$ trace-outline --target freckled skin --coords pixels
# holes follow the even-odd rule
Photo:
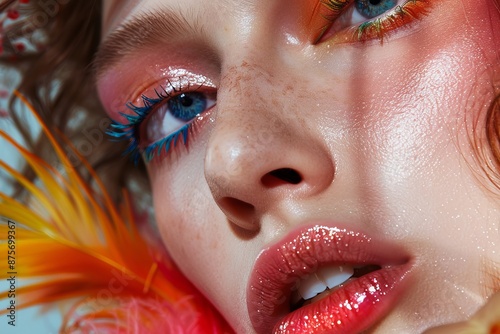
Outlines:
[[[164,242],[181,269],[219,309],[238,333],[253,333],[246,307],[246,289],[254,261],[265,246],[282,238],[293,229],[313,219],[335,220],[404,246],[416,262],[412,274],[415,281],[394,308],[371,332],[378,333],[418,333],[429,327],[467,319],[493,291],[482,285],[485,270],[495,273],[494,263],[499,263],[498,232],[499,202],[481,185],[486,182],[469,141],[474,120],[481,118],[494,95],[492,79],[494,70],[498,70],[500,41],[500,17],[492,0],[438,0],[424,20],[394,33],[382,44],[373,41],[362,44],[330,44],[326,42],[312,47],[303,24],[296,25],[300,7],[284,1],[252,1],[142,0],[131,11],[131,15],[167,4],[174,8],[201,8],[204,27],[210,37],[205,41],[218,60],[189,55],[190,41],[173,46],[165,44],[133,56],[114,68],[120,80],[106,74],[98,84],[104,105],[109,107],[108,99],[130,89],[141,74],[130,64],[192,66],[217,86],[217,103],[190,139],[188,148],[180,147],[169,156],[148,166],[158,224]],[[274,186],[262,182],[263,177],[280,168],[292,168],[301,175],[299,184],[284,183]],[[186,52],[186,65],[183,57],[169,58],[169,48]],[[155,88],[155,71],[149,71],[150,90]]]

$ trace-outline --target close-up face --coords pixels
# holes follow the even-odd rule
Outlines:
[[[164,244],[182,272],[210,300],[237,333],[358,333],[419,333],[433,326],[464,320],[473,313],[499,288],[500,238],[499,232],[500,200],[484,169],[489,159],[484,120],[499,89],[500,11],[496,0],[294,0],[212,1],[192,0],[104,1],[102,45],[96,59],[98,93],[116,128],[131,137],[129,149],[133,159],[144,159],[150,180],[156,220]]]

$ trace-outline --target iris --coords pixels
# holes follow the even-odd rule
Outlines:
[[[189,121],[198,115],[205,111],[207,104],[207,100],[206,96],[202,93],[196,92],[191,92],[189,93],[183,93],[171,98],[167,103],[170,113],[176,118],[183,121]]]
[[[383,14],[397,5],[397,0],[355,0],[355,6],[358,12],[364,17],[369,19],[374,18]]]

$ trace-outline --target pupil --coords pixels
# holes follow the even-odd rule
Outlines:
[[[192,106],[193,102],[193,99],[190,97],[184,94],[180,96],[180,98],[182,106],[187,107],[188,107]]]
[[[369,0],[370,4],[373,5],[379,5],[382,0]]]

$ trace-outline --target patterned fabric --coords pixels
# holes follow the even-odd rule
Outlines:
[[[48,11],[34,17],[33,20],[26,20],[30,11],[29,6],[30,0],[14,0],[0,1],[0,59],[9,63],[14,61],[19,55],[34,54],[44,49],[44,37],[39,28],[48,22],[49,13]],[[5,65],[0,65],[0,120],[9,117],[7,105],[13,90],[19,81],[19,73],[14,69]],[[15,31],[19,31],[24,33],[29,32],[25,35],[30,37],[20,37]]]
[[[42,27],[43,23],[47,24],[48,20],[41,16],[37,16],[33,18],[33,21],[27,21],[26,18],[29,11],[29,4],[30,0],[19,0],[17,1],[3,1],[0,5],[0,57],[7,57],[12,58],[19,54],[26,53],[33,53],[43,48],[43,38],[36,28]],[[19,30],[15,31],[30,32],[30,36],[29,39],[16,37],[18,34],[13,33],[9,28],[13,28],[16,24]]]

